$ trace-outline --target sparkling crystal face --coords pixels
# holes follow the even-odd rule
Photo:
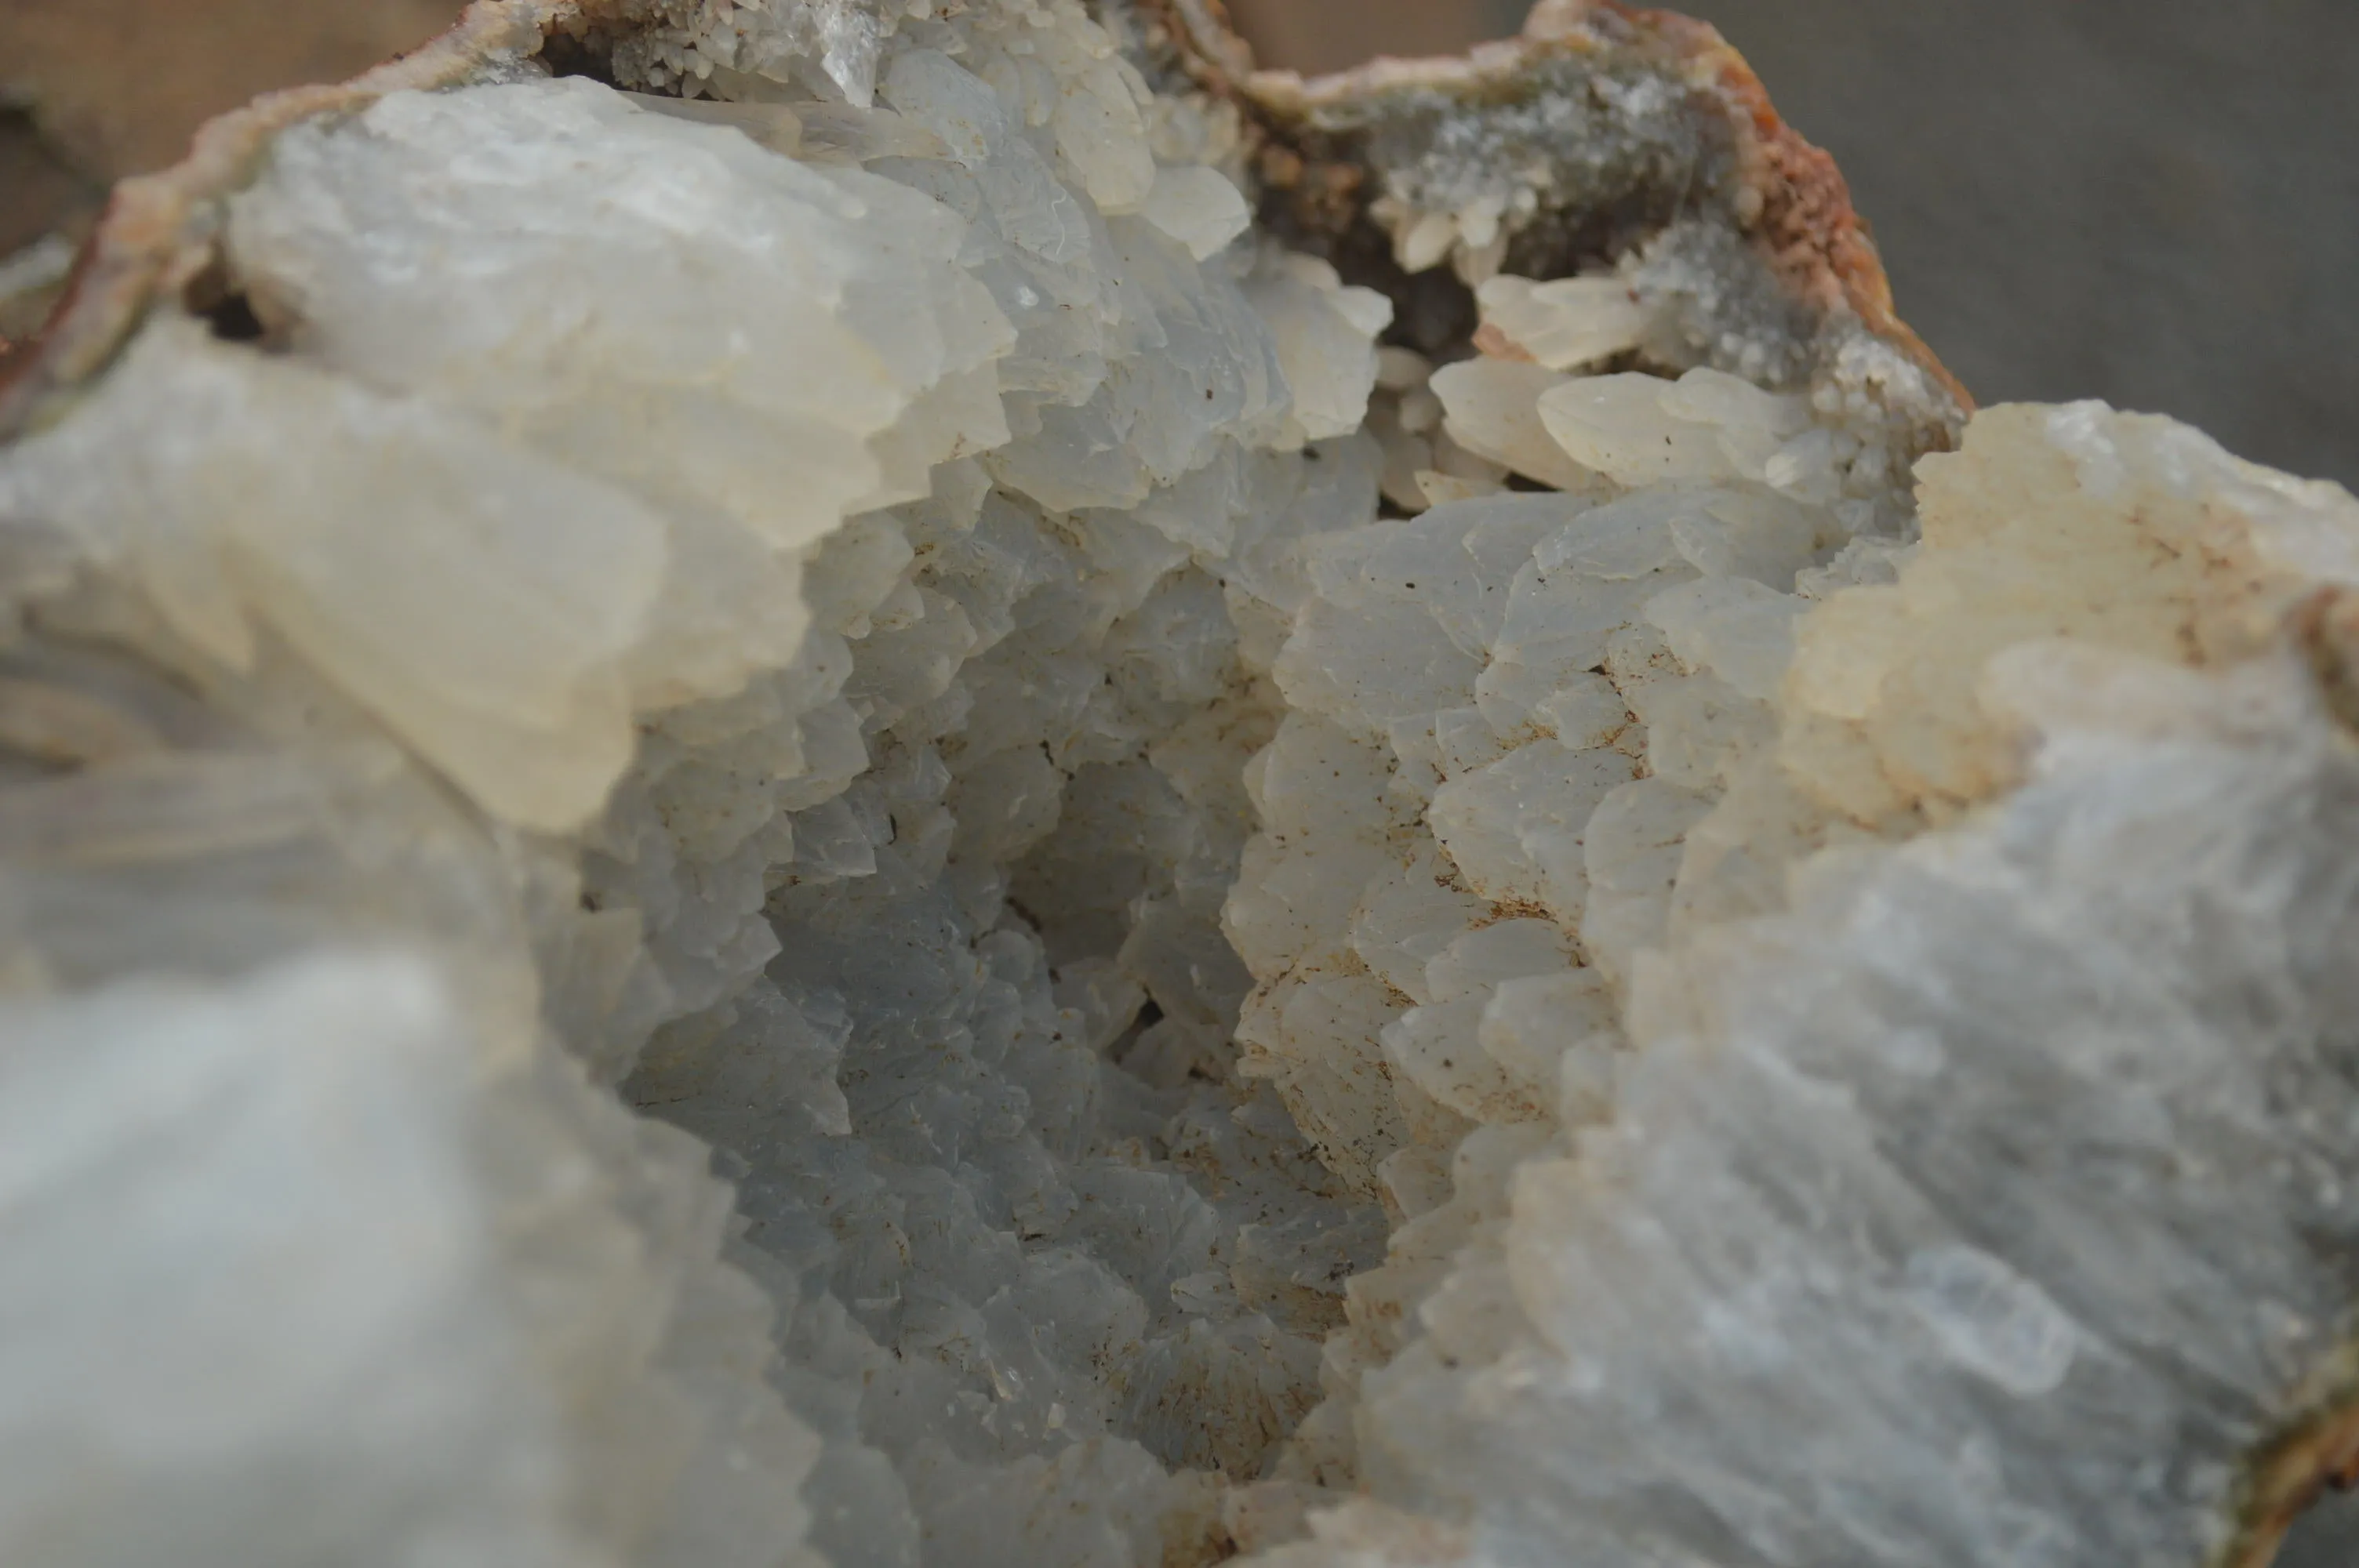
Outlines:
[[[1518,84],[1263,89],[1266,125],[1154,69],[1160,37],[1122,7],[788,1],[652,6],[602,34],[603,81],[514,63],[289,124],[204,215],[249,335],[159,302],[111,364],[0,452],[13,642],[0,657],[0,909],[8,918],[0,1195],[25,1324],[0,1342],[0,1452],[38,1454],[0,1493],[10,1560],[301,1563],[367,1551],[395,1562],[966,1564],[2008,1563],[2201,1563],[2256,1541],[2270,1486],[2312,1478],[2256,1452],[2337,1401],[2348,1305],[2353,753],[2332,704],[2359,641],[2359,503],[2239,463],[2187,429],[2091,406],[1990,410],[1963,433],[1938,366],[1777,246],[1749,101],[1616,11],[1536,30]],[[1373,149],[1349,223],[1277,212],[1356,136]]]

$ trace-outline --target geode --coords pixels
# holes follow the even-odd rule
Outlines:
[[[2181,426],[2092,406],[1973,409],[1904,326],[1839,177],[1708,27],[1598,0],[1548,0],[1514,42],[1310,82],[1255,70],[1208,0],[482,0],[445,38],[345,86],[275,95],[206,129],[183,167],[121,188],[63,308],[0,389],[0,1554],[21,1563],[700,1564],[1732,1568],[2260,1563],[2320,1486],[2359,1466],[2359,502],[2236,460]]]

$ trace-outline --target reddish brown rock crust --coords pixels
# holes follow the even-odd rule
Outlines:
[[[1672,79],[1715,103],[1737,171],[1737,188],[1726,195],[1732,216],[1789,297],[1820,317],[1846,310],[1926,372],[1964,416],[1974,407],[1971,395],[1898,316],[1880,255],[1833,158],[1780,119],[1759,77],[1713,27],[1671,11],[1636,8],[1614,0],[1540,0],[1517,38],[1478,46],[1463,58],[1416,60],[1380,59],[1353,70],[1307,81],[1291,71],[1257,70],[1217,0],[1138,0],[1178,63],[1202,90],[1239,104],[1258,139],[1260,171],[1286,198],[1297,228],[1339,234],[1364,216],[1376,191],[1364,163],[1326,161],[1317,126],[1321,118],[1346,105],[1364,116],[1374,103],[1444,97],[1474,105],[1501,98],[1551,60],[1631,63]],[[1519,260],[1534,276],[1570,274],[1591,256],[1563,254]]]
[[[1306,81],[1290,72],[1257,71],[1217,0],[1135,0],[1150,40],[1203,90],[1239,104],[1256,150],[1258,167],[1290,230],[1339,235],[1365,221],[1377,184],[1365,166],[1328,157],[1310,124],[1321,111],[1408,92],[1476,99],[1506,91],[1541,62],[1567,57],[1638,60],[1714,97],[1742,175],[1736,198],[1755,245],[1791,297],[1819,315],[1844,308],[1930,374],[1962,413],[1972,401],[1896,314],[1880,259],[1832,159],[1779,121],[1758,79],[1712,28],[1669,12],[1637,10],[1611,0],[1542,0],[1518,39],[1479,47],[1464,59],[1375,62],[1352,71]],[[465,81],[495,62],[557,51],[628,26],[631,0],[476,0],[451,29],[419,49],[342,84],[276,92],[205,125],[179,166],[119,184],[63,298],[39,336],[0,362],[0,438],[26,425],[39,404],[94,373],[124,342],[151,298],[197,289],[201,308],[208,273],[217,273],[215,199],[240,185],[276,131],[310,116],[353,112],[387,92]],[[1564,272],[1587,257],[1555,257]]]

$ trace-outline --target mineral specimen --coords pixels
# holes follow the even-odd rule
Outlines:
[[[211,127],[180,170],[123,189],[65,309],[1,394],[0,968],[0,1551],[11,1563],[1188,1565],[1241,1554],[1278,1568],[2259,1563],[2321,1482],[2359,1466],[2359,502],[2240,463],[2188,429],[2091,405],[1979,414],[1898,321],[1839,179],[1710,31],[1663,15],[1550,0],[1511,45],[1317,83],[1253,72],[1204,0],[486,0],[440,43],[345,87],[278,96]]]

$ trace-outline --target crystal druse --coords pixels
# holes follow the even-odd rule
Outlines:
[[[1182,1568],[1237,1557],[1279,1568],[2254,1568],[2359,1444],[2359,502],[2239,461],[2181,426],[2088,405],[1979,412],[1899,322],[1841,181],[1708,28],[1605,2],[1549,0],[1513,43],[1314,82],[1255,70],[1204,0],[484,0],[443,40],[346,86],[277,95],[208,128],[181,168],[123,187],[67,304],[0,393],[0,1561],[27,1564]]]

